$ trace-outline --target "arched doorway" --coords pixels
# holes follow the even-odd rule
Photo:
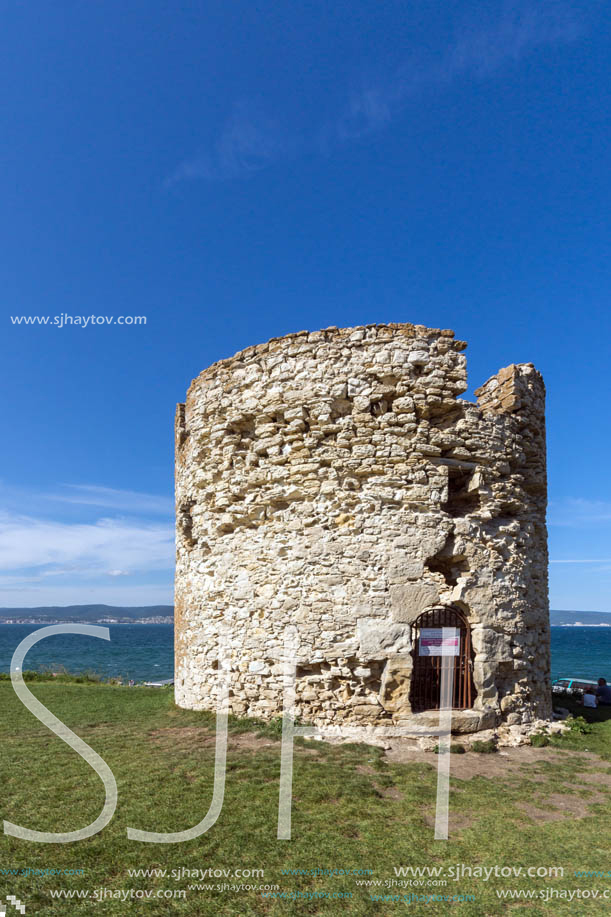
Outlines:
[[[411,628],[413,664],[410,692],[410,704],[414,713],[430,710],[438,710],[440,706],[440,696],[442,656],[422,655],[420,644],[420,636],[423,628],[437,629],[451,627],[459,630],[460,638],[458,655],[454,656],[454,670],[453,709],[467,709],[472,707],[475,696],[472,672],[472,652],[470,628],[467,620],[457,608],[451,606],[443,608],[438,608],[425,612],[413,623]]]

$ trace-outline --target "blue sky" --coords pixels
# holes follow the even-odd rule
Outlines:
[[[533,361],[547,384],[552,607],[611,611],[611,498],[607,457],[611,450],[609,422],[611,141],[611,11],[600,2],[362,2],[217,2],[173,4],[128,0],[64,3],[3,3],[0,59],[2,144],[1,199],[3,449],[0,488],[0,605],[172,602],[173,412],[193,377],[210,363],[248,345],[295,330],[399,320],[452,329],[466,341],[472,390],[507,363]],[[146,325],[28,326],[11,324],[11,316],[61,315],[146,316]]]

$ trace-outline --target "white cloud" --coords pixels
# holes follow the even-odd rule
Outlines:
[[[324,145],[328,146],[330,133],[335,133],[338,142],[350,140],[381,130],[399,115],[408,101],[420,96],[425,90],[450,84],[461,78],[487,79],[509,62],[517,62],[540,47],[571,42],[580,36],[583,28],[571,6],[554,0],[543,0],[539,3],[505,3],[498,19],[488,23],[477,21],[463,28],[456,40],[438,59],[414,60],[404,63],[387,83],[375,86],[368,85],[352,95],[344,112],[333,127],[324,131]]]
[[[211,150],[192,159],[184,161],[167,180],[166,185],[170,186],[183,180],[198,179],[213,181],[240,178],[260,171],[273,162],[286,156],[292,145],[280,126],[260,111],[256,105],[244,100],[236,104],[230,116],[224,125],[216,142]]]
[[[62,484],[50,491],[34,487],[26,488],[8,484],[0,481],[0,502],[4,509],[14,513],[36,516],[45,515],[51,512],[58,516],[62,508],[73,506],[77,512],[79,507],[99,507],[128,516],[172,517],[174,513],[174,505],[172,497],[130,490],[113,488],[90,484]]]
[[[352,93],[347,106],[335,126],[336,138],[342,142],[352,140],[386,127],[392,119],[395,100],[393,93],[376,88],[368,87],[359,92]]]
[[[296,153],[320,153],[384,129],[402,112],[407,102],[421,96],[427,89],[442,87],[462,78],[486,79],[508,63],[516,62],[540,48],[571,42],[583,33],[585,26],[573,6],[561,0],[539,0],[539,2],[505,2],[495,20],[482,23],[482,16],[465,26],[444,53],[433,59],[406,61],[395,73],[392,79],[378,85],[368,83],[351,92],[344,108],[334,120],[311,129],[307,138],[298,137],[262,112],[256,103],[245,101],[238,103],[222,128],[216,141],[208,151],[181,163],[164,184],[171,186],[185,180],[202,179],[210,182],[246,177]]]
[[[0,570],[11,570],[70,566],[74,573],[86,574],[127,569],[131,571],[146,571],[171,568],[174,561],[174,533],[172,525],[147,524],[106,518],[90,524],[73,524],[4,513],[0,518]]]
[[[128,490],[115,489],[93,485],[62,485],[66,490],[53,493],[46,493],[41,496],[45,499],[56,502],[96,506],[119,510],[123,513],[128,514],[161,515],[172,515],[174,511],[174,505],[171,498]]]
[[[548,525],[562,527],[577,527],[590,526],[611,521],[611,503],[607,501],[585,499],[581,498],[565,498],[561,500],[550,501],[548,516]]]
[[[130,490],[121,490],[95,485],[63,485],[48,493],[5,485],[1,487],[2,502],[7,509],[0,513],[0,607],[94,602],[144,605],[170,602],[175,554],[173,515],[173,503],[169,498]]]
[[[464,72],[472,72],[482,77],[490,74],[509,61],[517,61],[540,47],[571,42],[582,34],[584,26],[575,9],[568,3],[557,0],[542,0],[542,2],[505,2],[497,22],[486,24],[475,21],[463,31],[445,62],[442,71],[447,79]]]

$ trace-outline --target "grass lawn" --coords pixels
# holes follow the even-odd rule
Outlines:
[[[211,803],[214,768],[214,716],[176,709],[171,690],[41,682],[28,685],[36,696],[105,759],[114,772],[120,790],[117,811],[109,826],[94,838],[70,844],[39,844],[0,835],[0,898],[14,894],[28,905],[26,914],[179,915],[373,915],[453,913],[484,916],[526,911],[532,914],[608,914],[611,898],[602,899],[603,890],[611,888],[609,829],[611,814],[611,721],[596,714],[588,732],[575,731],[545,748],[517,750],[510,755],[454,755],[463,777],[452,777],[450,840],[434,841],[431,823],[435,803],[437,755],[428,754],[408,763],[394,763],[379,749],[357,744],[337,746],[297,739],[294,762],[292,841],[276,839],[280,753],[278,728],[235,719],[231,722],[224,806],[216,824],[198,839],[178,845],[150,845],[127,840],[126,826],[152,831],[181,831],[201,821]],[[3,819],[41,831],[71,831],[96,819],[105,795],[100,780],[84,761],[44,727],[18,701],[9,682],[0,682],[0,779]],[[396,875],[395,867],[454,867],[457,863],[475,867],[564,867],[563,878],[446,877],[446,885],[385,885],[413,879]],[[496,895],[501,890],[599,890],[600,899],[503,900]],[[93,890],[187,890],[185,899],[92,899]],[[374,896],[411,894],[474,896],[472,901],[433,902],[373,900]],[[176,871],[264,869],[259,878],[192,877]],[[261,890],[215,889],[221,885],[273,885],[296,898],[264,897]],[[370,870],[370,876],[286,875],[288,870]],[[8,875],[6,870],[85,870],[81,875]],[[51,890],[90,891],[90,898],[56,899]],[[576,877],[574,870],[609,870],[609,878]],[[133,869],[167,869],[167,876],[133,876]],[[216,886],[208,890],[188,889],[199,884]],[[356,885],[364,880],[382,882],[376,886]],[[304,897],[324,893],[352,897]]]

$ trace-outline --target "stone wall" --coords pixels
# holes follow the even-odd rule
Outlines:
[[[543,381],[531,363],[503,368],[477,391],[478,405],[456,397],[467,389],[465,345],[453,333],[404,323],[292,334],[246,350],[205,370],[192,384],[176,419],[177,566],[176,571],[176,698],[179,706],[213,710],[216,698],[219,626],[227,621],[234,637],[230,708],[236,714],[269,717],[282,713],[283,634],[288,625],[297,627],[297,712],[305,723],[364,727],[421,724],[431,715],[411,712],[409,697],[412,623],[424,610],[450,606],[460,610],[471,626],[475,704],[452,719],[459,732],[488,728],[502,721],[510,725],[550,716],[549,623],[547,586],[546,483]]]

